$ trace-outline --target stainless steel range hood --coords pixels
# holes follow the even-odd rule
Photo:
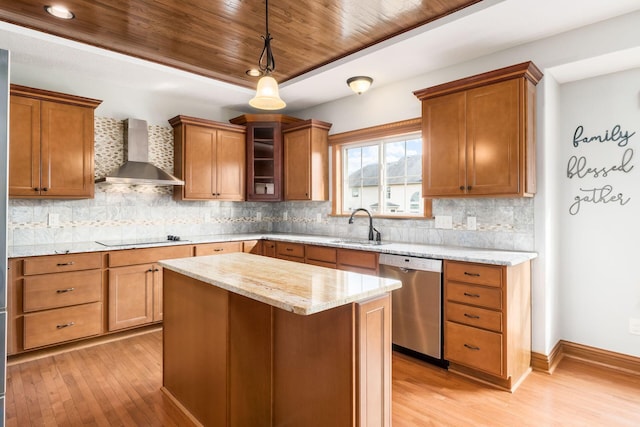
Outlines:
[[[104,182],[116,184],[126,184],[167,185],[184,185],[184,181],[177,178],[150,163],[148,148],[149,147],[147,121],[136,119],[127,119],[125,122],[124,146],[126,159],[124,164],[108,173],[106,177],[98,179],[94,182]]]

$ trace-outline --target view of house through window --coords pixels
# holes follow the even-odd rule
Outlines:
[[[347,213],[359,208],[365,208],[378,215],[413,215],[420,216],[424,214],[424,205],[422,201],[422,144],[420,132],[406,135],[355,144],[350,144],[342,146],[343,172],[342,211]]]

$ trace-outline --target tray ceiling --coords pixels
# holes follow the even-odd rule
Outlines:
[[[42,2],[30,0],[1,0],[0,5],[0,19],[10,23],[188,71],[225,82],[246,87],[255,87],[256,78],[247,76],[245,71],[256,66],[263,46],[262,36],[265,31],[265,3],[261,0],[188,0],[184,1],[160,0],[68,0],[65,5],[77,16],[71,22],[55,18],[46,13]],[[365,48],[479,2],[479,0],[386,0],[367,1],[346,0],[272,0],[269,4],[269,29],[273,39],[272,44],[276,65],[274,76],[282,83]]]

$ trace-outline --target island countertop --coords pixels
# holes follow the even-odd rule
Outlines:
[[[401,282],[397,280],[327,268],[245,253],[231,253],[227,254],[195,257],[160,261],[160,266],[198,280],[296,314],[309,315],[354,302],[378,296],[401,287]]]

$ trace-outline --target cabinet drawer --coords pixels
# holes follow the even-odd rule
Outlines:
[[[31,275],[84,270],[101,268],[101,253],[81,253],[79,254],[53,255],[49,256],[42,256],[23,259],[23,269],[24,275]]]
[[[468,263],[446,261],[445,264],[445,279],[488,286],[502,287],[502,268],[503,267]]]
[[[360,272],[364,274],[377,274],[378,268],[378,257],[377,253],[364,251],[345,249],[337,249],[337,264],[339,269]]]
[[[336,264],[331,262],[321,261],[310,259],[308,259],[304,262],[307,264],[312,265],[329,268],[336,269]]]
[[[102,289],[101,284],[102,274],[100,269],[84,271],[34,276],[24,278],[23,297],[23,311],[27,312],[100,301],[102,297]]]
[[[114,267],[150,263],[154,263],[160,260],[179,258],[183,258],[192,256],[192,247],[188,245],[153,248],[133,249],[122,250],[109,252],[109,267]]]
[[[447,301],[454,301],[498,310],[502,308],[502,290],[498,288],[494,288],[447,282],[446,285],[446,297]]]
[[[503,376],[503,363],[502,344],[503,338],[502,334],[488,331],[447,321],[445,332],[445,359],[470,367],[481,370],[494,375]]]
[[[312,263],[309,261],[319,261],[327,263],[333,263],[335,268],[336,258],[336,249],[328,247],[321,246],[305,245],[305,251],[307,263]]]
[[[223,242],[207,244],[200,244],[195,247],[195,256],[213,255],[224,254],[222,253],[243,252],[243,243],[240,241],[236,242]]]
[[[24,350],[99,334],[102,332],[102,302],[97,302],[75,306],[25,314],[24,319]]]
[[[445,309],[446,316],[446,320],[495,331],[496,332],[502,332],[502,313],[498,311],[494,311],[472,306],[450,302],[447,302]]]
[[[288,259],[289,257],[304,258],[305,254],[304,245],[295,243],[276,242],[276,253],[278,258]]]

